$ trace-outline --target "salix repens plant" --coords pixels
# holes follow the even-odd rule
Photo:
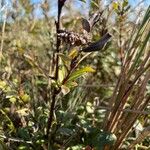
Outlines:
[[[59,0],[61,1],[58,1],[58,14],[56,24],[57,41],[56,46],[56,51],[54,55],[55,59],[54,62],[55,68],[54,77],[50,76],[50,78],[54,80],[53,81],[55,86],[53,87],[50,111],[47,130],[47,136],[48,134],[52,124],[54,110],[55,106],[56,96],[61,92],[64,94],[68,94],[69,91],[70,93],[70,88],[77,86],[77,83],[74,81],[78,78],[83,75],[87,72],[95,72],[93,71],[95,70],[88,66],[83,68],[79,69],[79,64],[92,52],[102,50],[112,36],[108,33],[107,33],[99,40],[95,42],[93,42],[89,41],[88,36],[86,36],[92,29],[97,22],[101,19],[102,12],[95,13],[92,17],[89,18],[89,21],[85,19],[83,19],[82,25],[86,35],[81,35],[77,33],[67,31],[60,29],[61,14],[62,8],[65,4],[65,0],[63,1]],[[68,56],[67,56],[62,53],[60,49],[61,41],[63,41],[70,45],[71,47],[76,46],[80,46],[78,50],[74,49],[69,52]],[[82,50],[84,52],[90,52],[90,53],[84,55],[80,58]],[[83,45],[87,45],[84,48]]]
[[[84,0],[71,1],[67,0],[49,1],[11,0],[9,4],[11,8],[7,12],[7,18],[0,23],[1,37],[1,43],[0,47],[2,53],[0,71],[0,149],[14,149],[61,150],[90,150],[103,150],[138,149],[149,148],[149,126],[150,122],[149,115],[149,94],[150,90],[149,79],[150,75],[149,70],[150,53],[149,52],[149,21],[150,15],[149,8],[145,11],[145,4],[137,13],[136,10],[142,2],[141,0],[138,5],[134,7],[125,0],[111,1],[105,4],[103,0],[92,0],[88,2]],[[7,0],[2,0],[3,3],[8,2]]]

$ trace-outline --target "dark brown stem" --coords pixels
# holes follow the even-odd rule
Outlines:
[[[119,17],[121,21],[120,20],[119,29],[119,43],[120,53],[121,67],[123,67],[123,62],[124,56],[122,44],[122,21],[123,23],[122,19],[123,17],[122,13]]]
[[[52,91],[52,95],[51,106],[49,112],[49,114],[47,126],[47,131],[46,136],[49,137],[49,132],[51,128],[53,119],[54,110],[55,108],[56,97],[59,93],[61,91],[55,88],[57,87],[54,87]],[[57,20],[55,24],[56,24],[56,35],[57,33],[56,41],[57,39],[56,44],[56,49],[55,54],[58,53],[59,53],[60,44],[61,42],[58,36],[58,32],[60,28],[60,21],[61,11],[65,1],[67,0],[58,0],[58,15]],[[55,68],[56,66],[55,75],[55,79],[57,82],[58,78],[58,74],[59,64],[59,59],[58,55],[54,55],[55,58],[56,56]]]
[[[56,97],[58,93],[58,90],[57,92],[56,88],[53,89],[52,100],[51,107],[49,113],[48,124],[47,129],[47,133],[46,134],[48,138],[49,133],[52,123],[53,119],[53,115],[55,106]]]

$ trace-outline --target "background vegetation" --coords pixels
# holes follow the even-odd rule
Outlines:
[[[102,0],[90,0],[92,1],[80,0],[73,1],[65,0],[58,0],[58,2],[46,0],[41,1],[19,0],[1,0],[0,19],[0,78],[0,149],[4,150],[8,149],[13,150],[60,150],[64,149],[71,150],[105,150],[134,149],[139,150],[146,149],[150,149],[150,65],[150,6],[144,5],[144,1],[140,1],[136,6],[131,5],[127,0],[110,1],[106,2]],[[111,34],[111,39],[105,41],[105,46],[100,43],[107,33]]]

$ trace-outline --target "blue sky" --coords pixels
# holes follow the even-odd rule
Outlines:
[[[129,0],[129,2],[131,5],[135,5],[139,3],[141,1],[139,0]],[[150,5],[150,0],[144,0],[145,5]]]
[[[50,13],[50,15],[56,14],[57,12],[56,6],[57,4],[57,0],[49,0],[50,4],[52,8],[51,10],[52,10]],[[73,1],[75,3],[75,7],[78,9],[80,9],[81,8],[82,10],[82,5],[83,3],[79,0],[70,0]],[[134,7],[135,6],[142,0],[129,0],[129,4]],[[42,0],[31,0],[31,3],[36,4],[42,2]],[[144,2],[145,6],[146,6],[150,5],[150,0],[144,0]],[[35,14],[40,15],[40,10],[35,12],[37,13]],[[88,6],[88,2],[91,0],[87,0],[87,4]],[[106,2],[109,0],[105,0]]]
[[[129,0],[129,2],[131,5],[135,5],[139,3],[141,1],[139,0]],[[31,0],[32,3],[38,3],[42,2],[42,0]],[[150,5],[150,0],[144,0],[145,5]],[[81,3],[77,1],[79,1],[80,0],[71,0],[75,2],[76,1],[76,2]],[[53,0],[49,0],[50,2],[55,1]],[[91,0],[86,0],[89,1]],[[104,0],[107,1],[109,0]],[[56,1],[58,0],[55,0]]]
[[[129,0],[130,4],[134,4],[133,5],[138,3],[140,0]],[[42,1],[43,0],[30,0],[34,3],[38,3]],[[145,0],[146,5],[147,4],[150,4],[150,0]],[[76,1],[80,1],[78,0],[73,0]],[[88,1],[89,1],[90,0],[88,0]]]
[[[57,7],[57,0],[49,0],[51,8],[52,8],[50,14],[51,15],[55,15],[57,12],[56,5]],[[73,1],[75,5],[75,7],[77,10],[81,10],[79,9],[83,10],[82,4],[84,4],[79,0],[67,0],[69,1]],[[129,0],[129,4],[134,7],[135,6],[142,0]],[[36,4],[42,2],[42,0],[31,0],[31,4],[32,3]],[[144,5],[146,6],[150,5],[150,0],[144,0]],[[36,10],[36,14],[38,17],[41,13],[42,14],[40,10]],[[87,0],[87,8],[88,6],[90,0]],[[111,0],[105,0],[107,2]]]
[[[84,10],[88,9],[88,5],[90,0],[87,0],[87,4],[85,7],[85,4],[84,3],[85,8],[84,6],[84,9],[82,4],[83,4],[80,0],[67,0],[70,1],[74,2],[75,8],[75,9],[80,10],[81,10],[81,12]],[[57,12],[57,0],[48,0],[50,3],[51,10],[49,14],[53,16],[54,14],[54,17]],[[37,18],[42,17],[42,11],[39,6],[36,10],[35,8],[35,15]],[[129,0],[130,5],[134,7],[135,6],[142,0]],[[39,4],[44,0],[31,0],[31,3],[34,4]],[[150,0],[144,0],[144,4],[146,8],[149,4],[150,6]],[[4,0],[9,3],[12,1],[10,0]],[[105,0],[105,2],[111,1],[109,0]]]
[[[141,1],[142,0],[129,0],[129,2],[131,5],[135,5]],[[31,3],[35,3],[34,4],[42,2],[44,0],[31,0]],[[144,0],[145,5],[150,5],[150,0]],[[80,3],[80,0],[69,0],[67,1],[72,1],[78,3]],[[57,0],[48,0],[50,3],[57,2]],[[10,0],[4,0],[9,3],[10,2],[12,1]],[[106,2],[110,0],[105,0]],[[89,1],[91,0],[86,0]],[[0,0],[0,1],[1,1],[2,0]],[[114,0],[114,1],[115,1],[116,0]],[[120,1],[121,1],[122,0],[120,0]]]

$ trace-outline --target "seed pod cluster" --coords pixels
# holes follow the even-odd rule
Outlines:
[[[73,46],[87,45],[85,44],[89,43],[90,38],[88,37],[90,36],[85,35],[87,36],[73,32],[71,32],[64,30],[59,30],[58,35],[59,38],[66,43],[68,43]]]

